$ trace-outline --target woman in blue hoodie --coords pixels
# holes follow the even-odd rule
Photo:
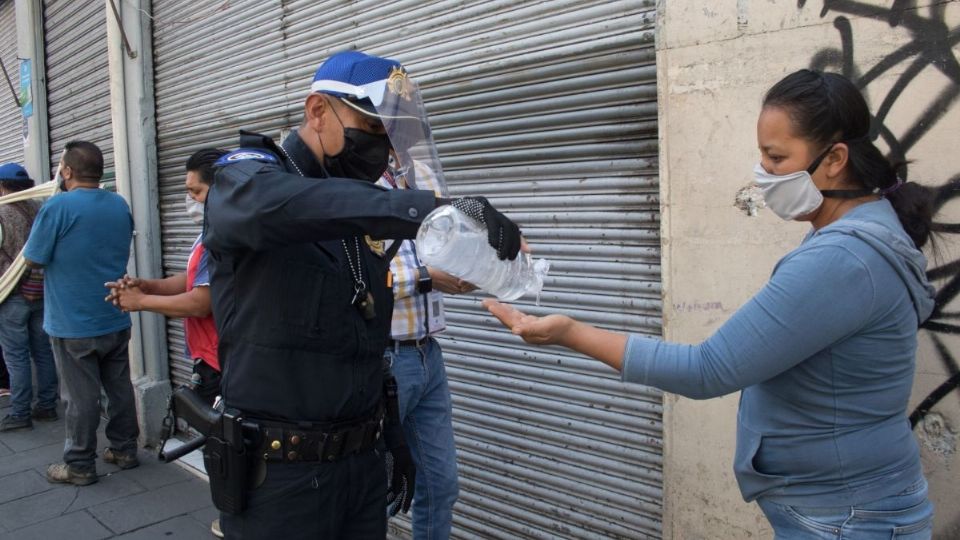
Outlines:
[[[918,326],[933,312],[935,292],[925,277],[926,260],[920,251],[930,237],[933,205],[928,189],[899,179],[895,169],[870,140],[870,110],[855,85],[840,75],[801,70],[784,78],[767,92],[757,126],[761,160],[754,172],[768,207],[785,220],[810,221],[813,227],[800,246],[778,262],[768,283],[712,336],[698,345],[675,344],[644,336],[619,334],[595,328],[559,314],[536,318],[494,301],[485,301],[488,310],[529,343],[562,345],[596,358],[622,372],[623,380],[652,386],[699,400],[741,391],[734,470],[745,501],[756,500],[780,538],[930,538],[933,511],[906,409],[914,376]]]

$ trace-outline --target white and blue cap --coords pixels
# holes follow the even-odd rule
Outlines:
[[[428,119],[420,94],[418,85],[408,75],[403,65],[397,60],[370,55],[357,51],[342,51],[332,55],[317,68],[311,86],[311,93],[321,93],[335,97],[348,106],[361,113],[381,120],[399,160],[409,172],[408,184],[415,185],[413,162],[417,162],[431,171],[442,194],[446,195],[446,188],[432,136]]]
[[[419,111],[415,110],[413,97],[419,98],[419,91],[414,81],[409,78],[404,67],[396,60],[369,55],[358,51],[342,51],[331,56],[316,70],[311,86],[311,93],[323,93],[337,97],[350,106],[365,114],[383,119],[420,119]]]

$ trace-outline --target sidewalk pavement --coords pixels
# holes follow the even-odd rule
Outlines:
[[[211,502],[208,483],[189,468],[176,464],[164,464],[158,461],[154,450],[140,450],[140,467],[124,470],[97,460],[99,482],[84,487],[46,482],[45,471],[48,464],[62,461],[64,442],[63,410],[60,406],[60,419],[54,422],[34,422],[34,429],[0,433],[0,540],[64,539],[79,540],[114,538],[121,539],[211,539],[210,524],[218,515]],[[104,420],[100,424],[98,456],[107,444],[103,434]],[[0,417],[7,415],[9,398],[0,399]]]

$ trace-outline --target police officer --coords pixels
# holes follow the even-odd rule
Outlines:
[[[304,123],[278,147],[267,137],[241,131],[241,148],[223,157],[207,199],[204,242],[212,258],[211,292],[223,366],[222,390],[225,407],[238,410],[244,419],[249,481],[243,512],[222,515],[223,532],[230,538],[385,538],[387,482],[383,444],[393,451],[391,489],[409,488],[402,505],[408,508],[414,474],[399,426],[390,421],[397,413],[385,397],[383,352],[389,339],[392,305],[389,268],[390,252],[383,253],[375,239],[414,238],[420,221],[437,205],[452,203],[488,226],[490,243],[503,258],[515,258],[521,243],[518,227],[481,198],[441,199],[429,191],[383,189],[373,184],[386,169],[391,146],[426,150],[416,158],[428,161],[436,156],[417,87],[397,61],[352,51],[334,54],[318,68],[306,102]]]

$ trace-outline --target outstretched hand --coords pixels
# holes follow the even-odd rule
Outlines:
[[[509,329],[528,343],[539,345],[557,344],[598,359],[619,372],[623,366],[623,360],[628,338],[626,334],[601,329],[576,321],[568,316],[553,314],[543,317],[528,315],[510,306],[491,299],[483,300],[484,307]]]
[[[564,344],[563,341],[574,322],[571,318],[563,315],[553,314],[543,317],[539,317],[526,314],[511,306],[492,299],[485,299],[481,304],[514,334],[519,336],[528,343],[539,345]]]

